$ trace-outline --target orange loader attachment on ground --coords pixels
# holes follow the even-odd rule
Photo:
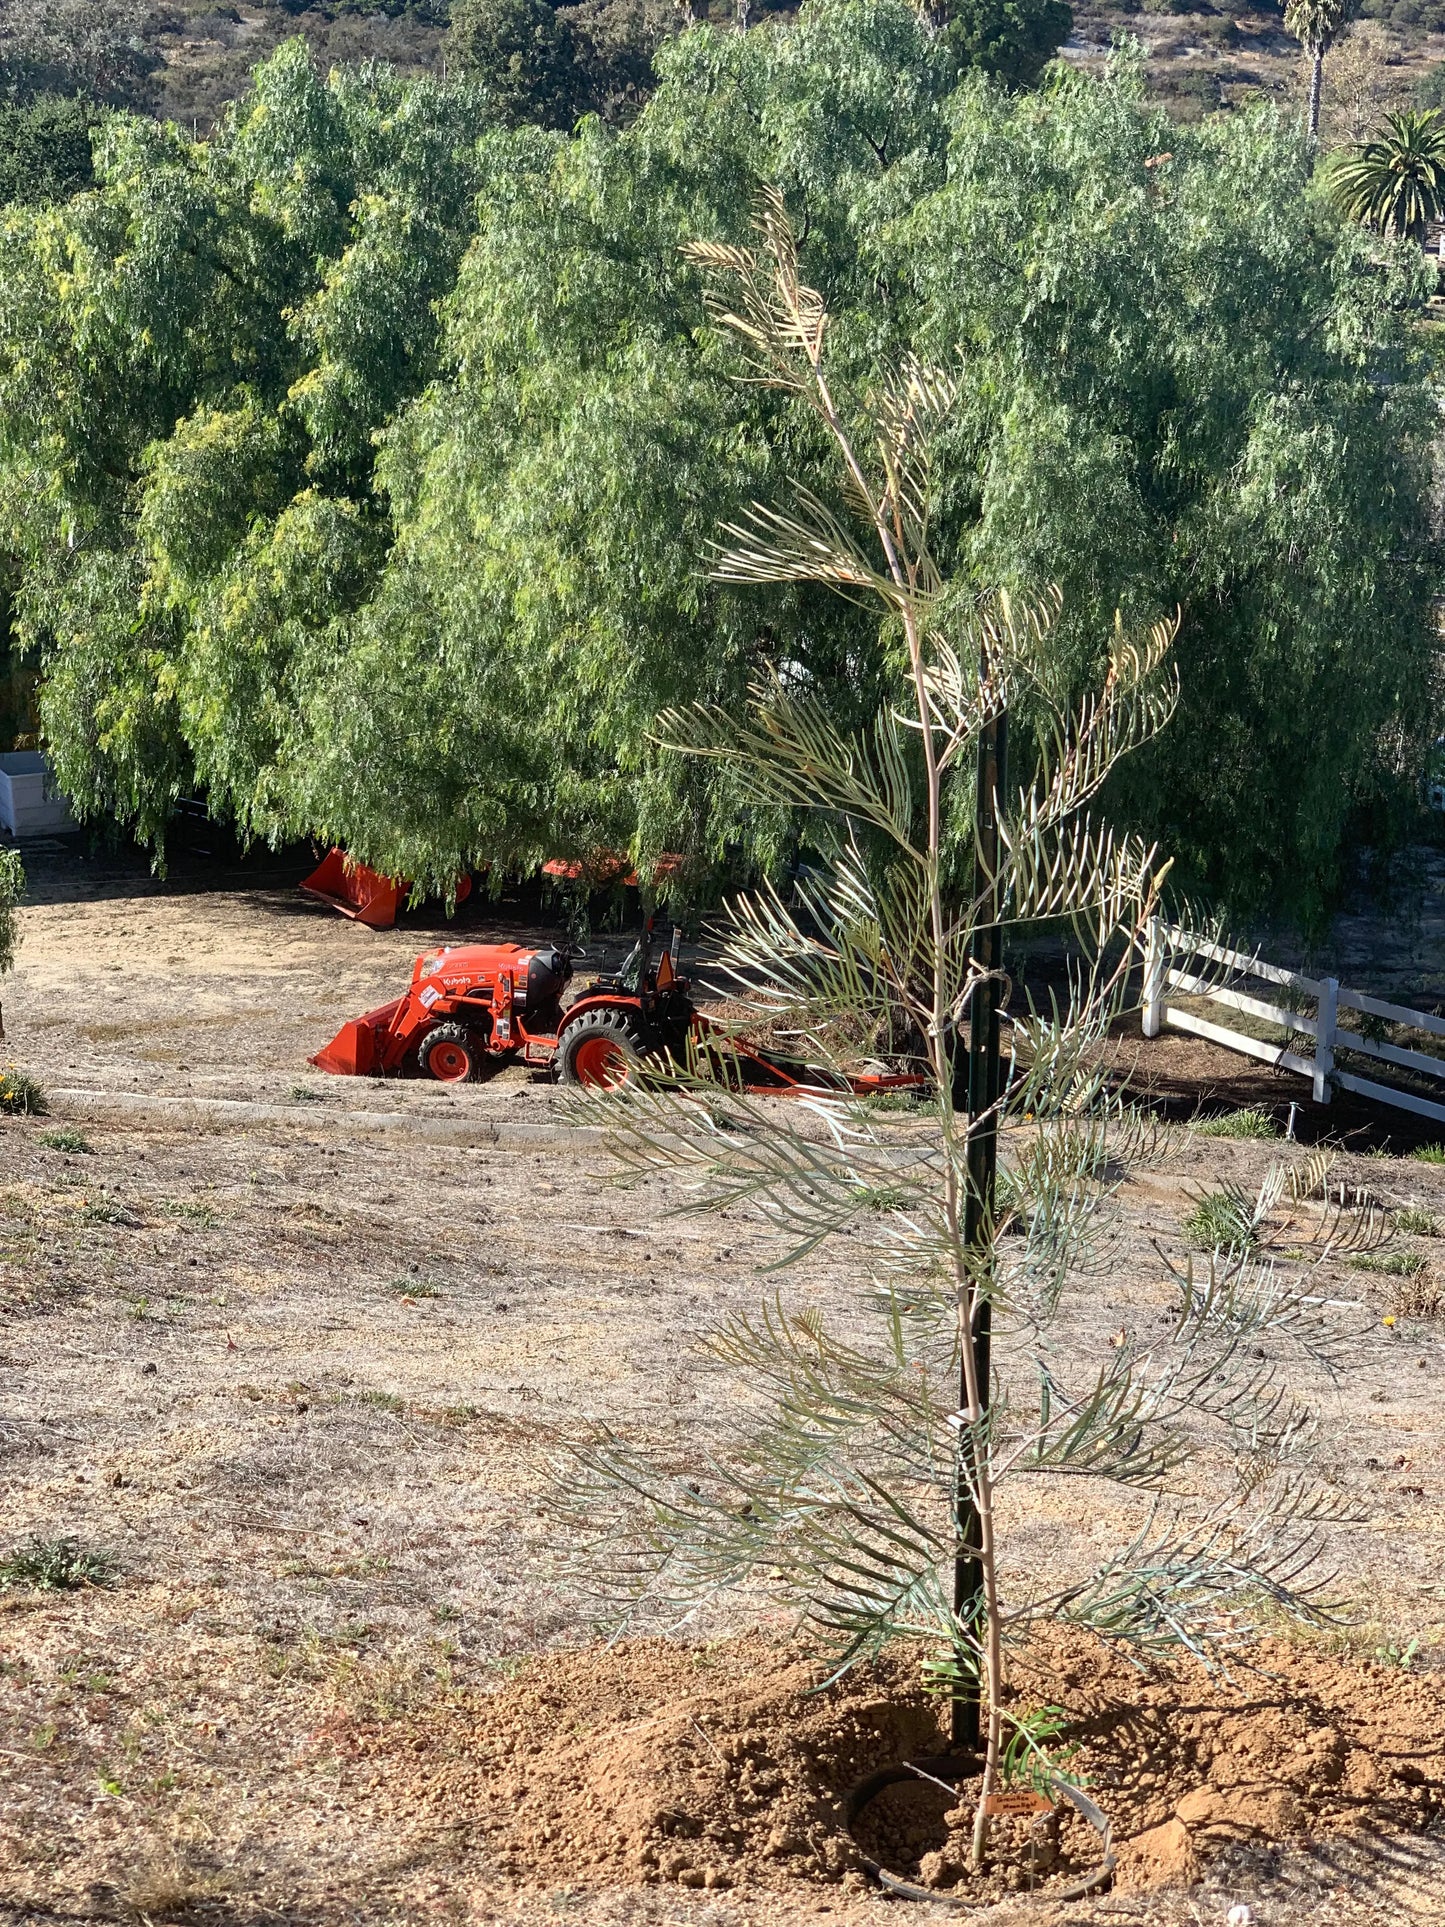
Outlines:
[[[393,927],[400,904],[410,894],[411,886],[408,880],[388,878],[351,858],[339,848],[332,848],[317,869],[299,885],[302,890],[346,917],[373,928]],[[471,877],[464,875],[457,879],[455,903],[464,902],[471,892]]]

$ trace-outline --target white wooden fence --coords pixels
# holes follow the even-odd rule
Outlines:
[[[1312,979],[1196,937],[1157,918],[1150,927],[1145,963],[1143,1032],[1154,1038],[1166,1024],[1310,1079],[1315,1102],[1328,1103],[1334,1089],[1343,1089],[1445,1123],[1445,1103],[1360,1076],[1336,1065],[1336,1051],[1353,1053],[1445,1083],[1445,1059],[1371,1036],[1338,1021],[1343,1010],[1445,1039],[1445,1018],[1398,1005],[1341,986],[1336,978]],[[1284,1028],[1286,1040],[1276,1045],[1205,1019],[1165,1001],[1170,988]],[[1290,993],[1288,1005],[1232,987],[1243,980],[1278,985]],[[1209,973],[1183,967],[1195,958],[1217,967]],[[1292,1006],[1313,1002],[1314,1015]],[[1302,1053],[1306,1039],[1313,1045],[1310,1056]]]

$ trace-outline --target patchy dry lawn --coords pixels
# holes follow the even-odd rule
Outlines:
[[[210,1918],[331,1922],[517,1919],[772,1921],[818,1912],[881,1921],[886,1903],[799,1875],[717,1893],[580,1878],[560,1839],[554,1866],[523,1864],[466,1810],[399,1804],[376,1758],[413,1745],[427,1710],[454,1729],[483,1695],[588,1635],[582,1603],[557,1572],[537,1504],[551,1446],[596,1417],[684,1454],[704,1438],[724,1389],[693,1355],[692,1340],[722,1310],[756,1302],[765,1240],[748,1218],[677,1218],[662,1180],[620,1190],[601,1181],[598,1148],[556,1116],[549,1087],[512,1070],[465,1090],[328,1081],[304,1063],[344,1018],[395,993],[429,927],[374,934],[346,925],[279,886],[168,892],[59,859],[38,869],[17,975],[4,987],[8,1051],[55,1094],[50,1118],[0,1121],[0,1554],[26,1540],[71,1537],[119,1560],[114,1589],[0,1592],[0,1905],[14,1920]],[[1354,1652],[1416,1648],[1423,1690],[1445,1689],[1445,1324],[1402,1314],[1324,1412],[1336,1481],[1363,1521],[1338,1531],[1337,1558],[1361,1619]],[[993,1918],[1214,1922],[1242,1895],[1260,1923],[1437,1921],[1445,1912],[1445,1845],[1389,1833],[1227,1856],[1201,1888]],[[1157,1315],[1167,1296],[1159,1247],[1174,1253],[1194,1195],[1228,1177],[1255,1182],[1277,1146],[1178,1133],[1154,1168],[1129,1173],[1121,1257],[1087,1314],[1096,1334]],[[1344,1154],[1335,1175],[1445,1221],[1445,1166]],[[1425,1261],[1414,1281],[1337,1266],[1330,1289],[1382,1316],[1407,1284],[1445,1283],[1445,1239],[1402,1237]],[[1042,1567],[1078,1553],[1081,1529],[1062,1509],[1013,1520],[1019,1561]],[[837,1304],[861,1254],[844,1238],[790,1277],[789,1292]]]

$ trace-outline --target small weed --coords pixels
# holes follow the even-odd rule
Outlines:
[[[1224,1190],[1203,1195],[1181,1222],[1181,1230],[1187,1242],[1201,1250],[1248,1250],[1256,1241],[1256,1232],[1246,1203]]]
[[[295,1083],[290,1087],[289,1096],[293,1101],[302,1102],[324,1102],[324,1094],[320,1091],[299,1083]]]
[[[437,1285],[430,1280],[400,1276],[390,1282],[389,1289],[398,1296],[419,1299],[433,1299],[441,1297],[442,1293]]]
[[[1417,1161],[1434,1165],[1445,1165],[1445,1144],[1430,1144],[1416,1149],[1412,1155]]]
[[[1403,1645],[1396,1641],[1389,1641],[1377,1647],[1374,1656],[1381,1664],[1404,1671],[1411,1671],[1421,1643],[1416,1635]]]
[[[1190,1128],[1200,1135],[1222,1139],[1263,1140],[1279,1138],[1280,1128],[1270,1113],[1262,1108],[1250,1107],[1217,1116],[1192,1120]]]
[[[884,1184],[876,1186],[860,1185],[853,1191],[853,1201],[857,1208],[881,1215],[885,1215],[905,1209],[911,1201],[912,1194],[902,1186]]]
[[[1399,1278],[1410,1278],[1424,1270],[1428,1262],[1423,1254],[1417,1251],[1386,1254],[1366,1253],[1351,1257],[1348,1262],[1353,1269]]]
[[[116,1583],[119,1567],[113,1555],[101,1549],[85,1547],[75,1538],[64,1537],[53,1540],[33,1540],[0,1560],[0,1591],[20,1587],[43,1591],[77,1590],[87,1587],[110,1587]]]
[[[87,1693],[99,1695],[107,1694],[112,1690],[113,1682],[104,1671],[94,1669],[94,1658],[81,1650],[62,1656],[57,1663],[57,1673],[66,1684]]]
[[[193,1200],[168,1200],[162,1202],[161,1209],[167,1216],[188,1221],[202,1228],[213,1228],[217,1222],[217,1216],[212,1206]]]
[[[900,1089],[872,1092],[859,1099],[861,1106],[867,1110],[885,1112],[909,1112],[921,1109],[927,1098],[922,1087],[908,1087]]]
[[[79,1214],[83,1221],[90,1223],[102,1223],[139,1229],[143,1221],[125,1206],[103,1197],[97,1201],[85,1200],[81,1205]]]
[[[433,1609],[432,1618],[438,1623],[450,1623],[458,1621],[462,1616],[459,1608],[451,1604],[443,1602]]]
[[[1410,1235],[1433,1237],[1440,1235],[1437,1222],[1432,1213],[1415,1207],[1406,1207],[1393,1212],[1393,1225],[1397,1231]]]
[[[65,1128],[60,1128],[39,1134],[38,1142],[47,1148],[60,1152],[72,1154],[93,1155],[96,1149],[81,1131]]]
[[[358,1401],[396,1414],[404,1412],[406,1408],[406,1401],[398,1395],[376,1390],[366,1390],[357,1394]]]
[[[0,1071],[0,1115],[44,1115],[48,1108],[44,1092],[38,1082],[11,1066]]]
[[[138,1321],[146,1321],[152,1319],[155,1315],[151,1307],[149,1298],[145,1296],[140,1296],[128,1301],[128,1316]]]
[[[97,1783],[102,1793],[112,1797],[122,1797],[124,1793],[123,1785],[103,1769],[97,1776]]]

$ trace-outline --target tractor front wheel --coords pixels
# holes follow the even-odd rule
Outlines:
[[[417,1060],[422,1071],[442,1082],[457,1083],[468,1081],[475,1076],[477,1065],[477,1051],[466,1028],[458,1024],[441,1024],[428,1032],[419,1046]]]
[[[557,1076],[563,1084],[600,1089],[619,1089],[638,1080],[649,1054],[641,1028],[629,1012],[612,1007],[586,1012],[565,1030],[557,1054]]]

